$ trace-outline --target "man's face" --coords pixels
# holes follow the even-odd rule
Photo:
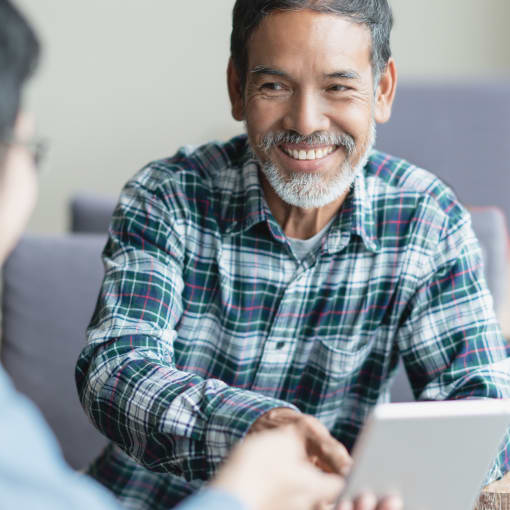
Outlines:
[[[249,139],[253,149],[262,163],[266,177],[282,201],[304,208],[320,207],[337,199],[349,188],[359,167],[363,165],[374,141],[375,94],[371,60],[371,35],[366,26],[353,23],[337,15],[322,14],[309,10],[275,12],[266,17],[254,32],[249,44],[246,83],[244,92],[237,103],[233,100],[234,117],[245,120]]]

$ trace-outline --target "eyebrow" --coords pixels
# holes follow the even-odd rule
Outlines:
[[[325,77],[329,79],[345,79],[358,80],[362,77],[356,71],[352,70],[346,70],[344,71],[338,71],[331,73],[325,74]]]
[[[262,65],[258,65],[253,68],[249,73],[256,75],[263,75],[263,74],[281,77],[283,78],[290,79],[289,75],[283,71],[277,69]],[[360,74],[353,70],[343,70],[341,71],[337,71],[330,73],[324,74],[324,77],[328,79],[340,79],[357,80],[361,79]]]
[[[258,65],[253,68],[250,72],[251,74],[258,75],[266,74],[269,75],[277,76],[289,79],[290,77],[288,74],[280,70],[262,65]]]

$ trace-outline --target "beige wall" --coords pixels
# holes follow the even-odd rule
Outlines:
[[[508,22],[510,18],[510,0],[390,0],[394,10],[396,22],[393,40],[394,53],[404,78],[421,79],[452,79],[495,78],[502,75],[510,76],[510,34],[508,28]]]
[[[40,202],[30,226],[31,231],[44,232],[63,231],[67,226],[66,201],[78,189],[117,195],[123,183],[148,160],[171,154],[179,145],[225,138],[240,131],[243,127],[231,120],[224,79],[227,58],[232,0],[201,0],[182,2],[168,0],[17,0],[41,33],[45,54],[39,74],[28,89],[27,102],[38,118],[40,132],[51,140],[51,150],[41,184]],[[394,53],[403,79],[472,79],[510,74],[510,39],[504,23],[510,18],[510,0],[392,0],[397,22],[393,40]]]

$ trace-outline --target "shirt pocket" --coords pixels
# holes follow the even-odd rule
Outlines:
[[[336,409],[347,393],[353,390],[368,358],[371,348],[371,342],[363,343],[351,340],[341,344],[337,337],[333,339],[313,339],[307,361],[300,378],[298,404],[303,411],[311,414]]]

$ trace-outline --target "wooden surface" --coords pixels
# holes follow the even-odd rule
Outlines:
[[[475,508],[475,510],[510,510],[510,476],[507,474],[504,478],[490,485],[487,489],[483,491]]]
[[[499,493],[483,492],[479,499],[477,506],[476,505],[475,510],[510,510],[510,494],[506,493]]]

